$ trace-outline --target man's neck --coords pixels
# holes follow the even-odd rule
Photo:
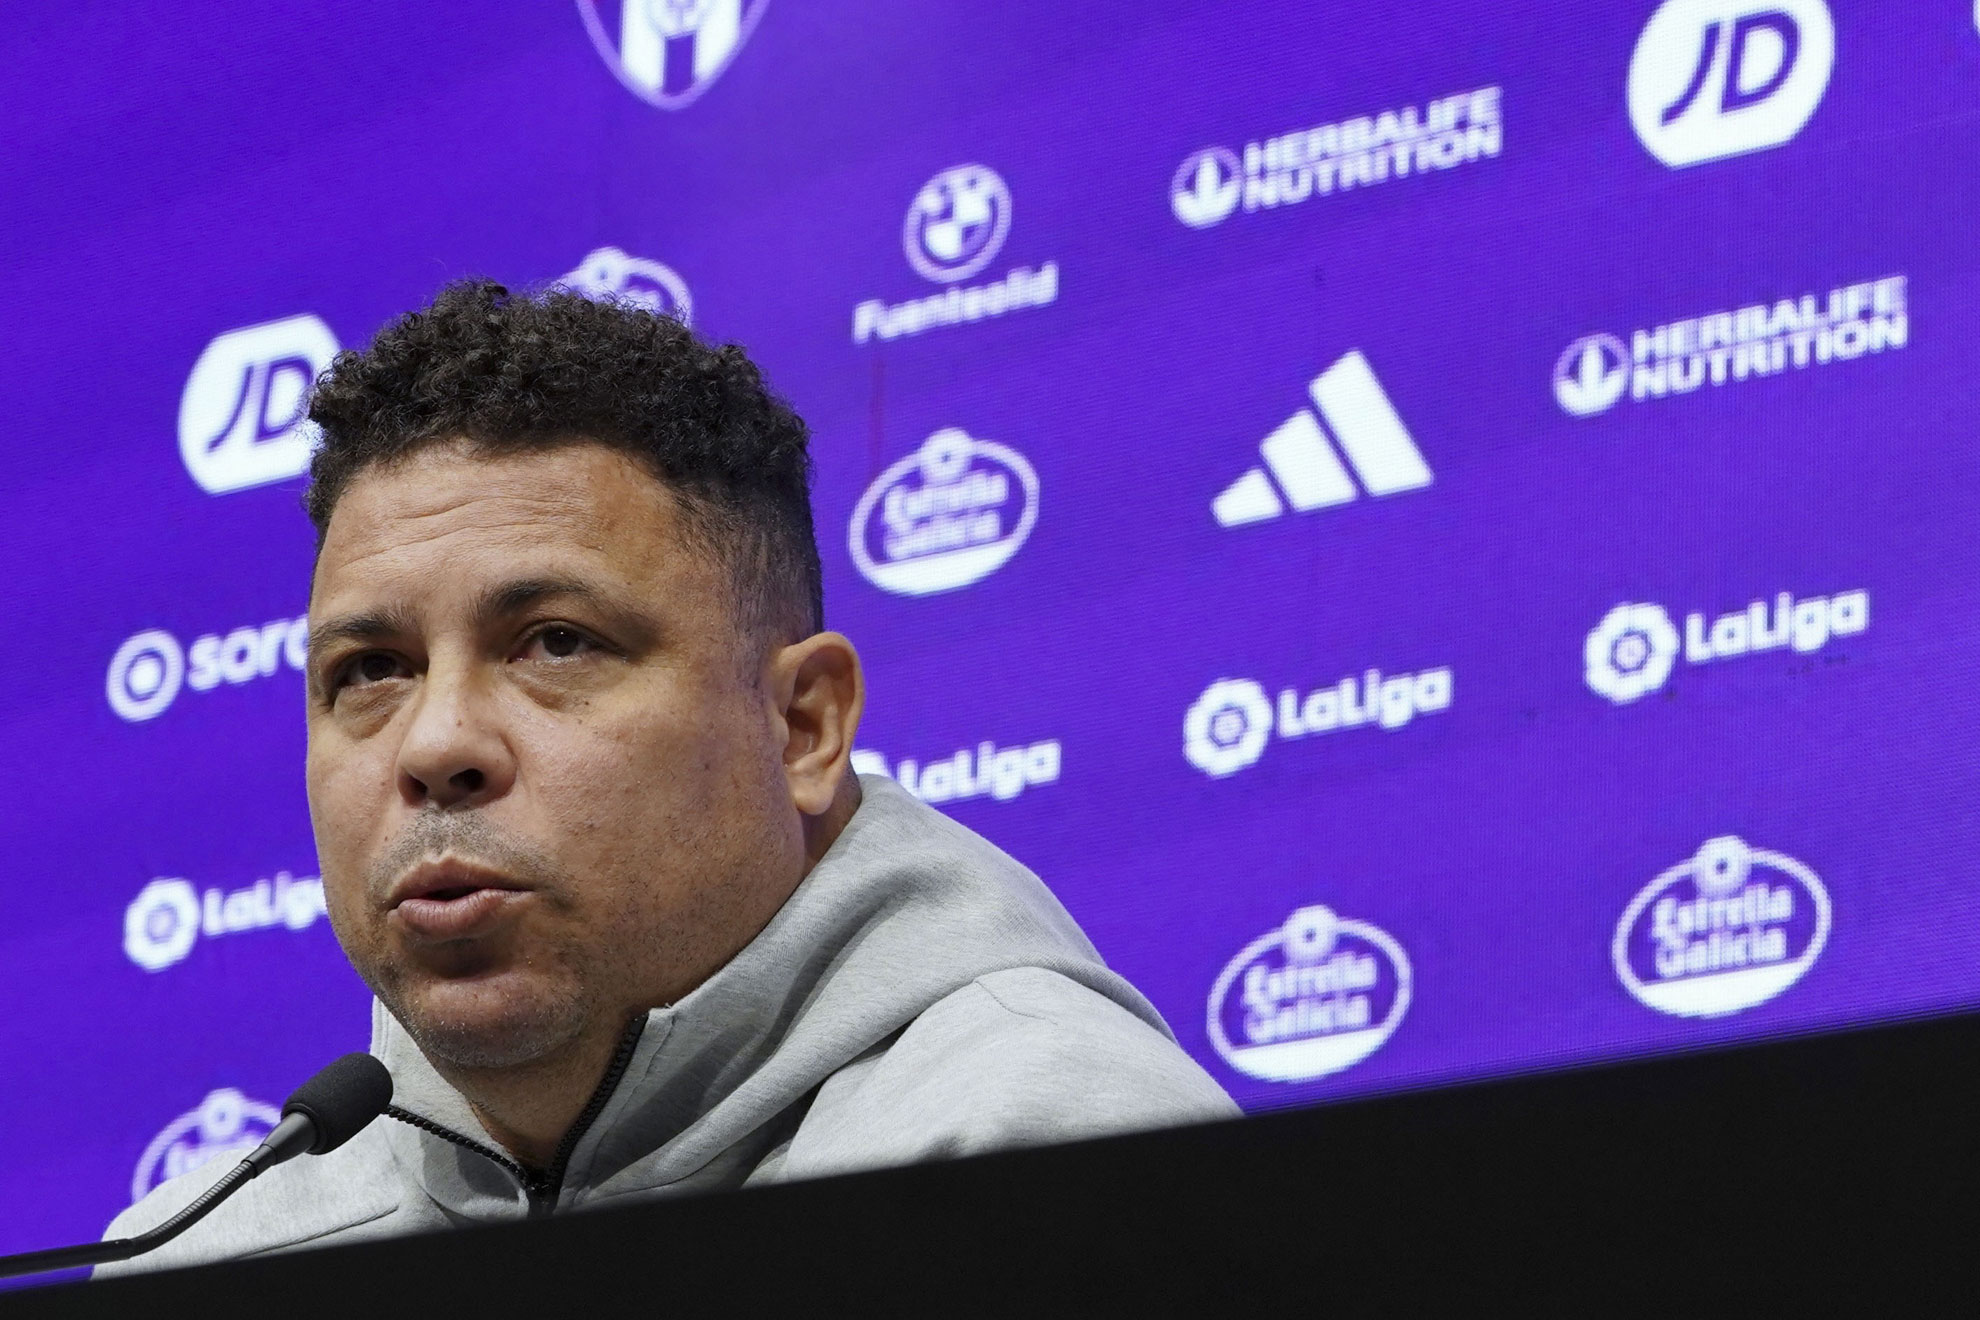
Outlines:
[[[549,1170],[559,1147],[604,1081],[608,1066],[631,1024],[608,1019],[601,1028],[551,1056],[512,1068],[463,1070],[437,1064],[448,1082],[461,1093],[486,1131],[523,1166],[540,1172]]]

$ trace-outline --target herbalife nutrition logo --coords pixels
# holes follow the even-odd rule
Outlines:
[[[1212,511],[1220,526],[1233,527],[1280,517],[1290,508],[1304,512],[1354,501],[1360,495],[1349,467],[1370,496],[1384,496],[1429,486],[1432,474],[1363,354],[1353,350],[1313,380],[1308,389],[1319,415],[1302,408],[1260,444],[1264,464],[1247,472],[1213,499]],[[1338,443],[1344,464],[1322,429],[1322,417]]]
[[[1493,86],[1247,142],[1240,154],[1215,145],[1186,156],[1171,179],[1171,208],[1178,221],[1192,228],[1214,227],[1242,208],[1246,213],[1302,203],[1339,192],[1448,169],[1500,155],[1504,143],[1500,87]]]
[[[1905,347],[1908,343],[1907,277],[1895,274],[1881,279],[1690,318],[1633,331],[1628,344],[1611,333],[1588,334],[1568,346],[1554,366],[1553,388],[1558,405],[1571,416],[1590,417],[1606,411],[1625,397],[1642,402],[1817,366],[1824,366]]]
[[[1868,628],[1868,591],[1857,590],[1798,600],[1787,592],[1779,593],[1771,604],[1761,599],[1710,620],[1703,612],[1688,613],[1682,635],[1663,606],[1647,603],[1622,604],[1613,608],[1587,637],[1584,647],[1584,678],[1591,691],[1619,705],[1627,705],[1666,686],[1679,658],[1694,666],[1787,648],[1805,656],[1825,648],[1834,637],[1856,635]]]

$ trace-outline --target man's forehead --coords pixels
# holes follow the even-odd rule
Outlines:
[[[573,445],[542,452],[492,456],[459,446],[437,446],[398,462],[365,470],[352,479],[332,514],[313,578],[312,609],[355,596],[374,596],[381,591],[480,592],[497,582],[516,580],[652,581],[692,570],[683,553],[677,509],[667,488],[627,457],[597,445]]]

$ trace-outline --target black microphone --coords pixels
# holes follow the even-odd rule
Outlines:
[[[322,1155],[345,1143],[384,1111],[391,1099],[394,1084],[385,1066],[369,1053],[351,1053],[332,1062],[298,1088],[283,1105],[283,1117],[267,1139],[197,1199],[162,1224],[138,1236],[0,1257],[0,1277],[57,1270],[127,1259],[153,1249],[178,1236],[260,1172],[302,1154]]]

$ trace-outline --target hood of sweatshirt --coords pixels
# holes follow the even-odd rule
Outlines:
[[[375,1007],[373,1048],[395,1077],[394,1117],[381,1123],[394,1160],[452,1219],[511,1219],[531,1208],[560,1210],[663,1189],[734,1183],[793,1132],[816,1088],[840,1068],[885,1044],[927,1008],[984,975],[1013,968],[1045,968],[1093,990],[1169,1035],[1154,1007],[1106,966],[1064,909],[1037,877],[986,841],[922,803],[885,776],[861,776],[862,803],[831,847],[756,938],[687,997],[651,1011],[629,1031],[587,1115],[566,1141],[563,1166],[532,1193],[460,1096],[433,1068],[401,1025],[380,1006]]]

